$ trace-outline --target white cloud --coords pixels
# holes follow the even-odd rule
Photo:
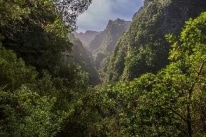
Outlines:
[[[112,19],[113,20],[117,18],[123,18],[121,19],[131,20],[131,19],[133,15],[143,3],[143,0],[93,0],[92,4],[89,7],[87,11],[78,17],[77,23],[78,29],[79,27],[78,31],[95,30],[103,30],[107,24],[108,20]]]

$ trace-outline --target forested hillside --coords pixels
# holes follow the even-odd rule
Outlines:
[[[129,28],[118,41],[114,50],[109,58],[107,66],[105,81],[97,86],[91,86],[91,75],[96,75],[96,71],[89,60],[87,53],[81,42],[72,35],[68,39],[68,34],[76,28],[75,22],[78,15],[86,10],[92,1],[88,0],[83,1],[69,0],[26,0],[0,0],[0,117],[0,136],[5,137],[202,137],[206,136],[206,4],[204,0],[145,0],[144,6],[134,15],[133,20]],[[109,44],[116,45],[109,41],[97,51],[111,52]],[[108,39],[117,37],[113,33]],[[92,81],[99,83],[98,78]],[[119,31],[118,26],[112,26]]]
[[[140,75],[148,72],[155,73],[165,66],[169,63],[168,58],[167,60],[170,46],[164,36],[169,33],[176,34],[180,33],[185,21],[190,18],[197,17],[201,12],[206,10],[206,2],[203,0],[199,0],[195,1],[191,0],[145,0],[144,5],[135,15],[132,22],[128,32],[123,35],[117,44],[115,50],[111,56],[106,73],[108,74],[106,77],[106,81],[130,80],[134,78],[139,77]]]
[[[83,45],[81,41],[72,34],[70,34],[69,37],[70,40],[73,45],[72,49],[71,56],[65,56],[65,63],[67,62],[69,64],[74,64],[72,63],[79,65],[83,71],[84,70],[88,75],[89,81],[89,84],[94,86],[95,85],[100,84],[99,74],[98,73],[93,63],[93,59],[89,52]]]
[[[26,1],[18,0],[10,0],[12,1],[0,0],[0,7],[1,11],[0,14],[0,136],[5,137],[9,136],[14,137],[30,136],[39,137],[57,136],[63,124],[65,119],[71,116],[76,105],[77,104],[82,92],[86,91],[88,84],[87,75],[75,65],[69,65],[63,62],[63,57],[72,49],[72,45],[68,39],[68,32],[74,28],[77,14],[82,12],[87,8],[91,1],[85,1],[85,3],[74,1],[59,1],[57,0],[53,2],[49,0],[30,0]],[[74,9],[75,4],[76,8]]]
[[[117,19],[113,21],[109,20],[107,25],[104,31],[99,32],[89,31],[84,32],[86,33],[81,33],[73,32],[74,36],[80,40],[79,42],[74,42],[74,45],[83,45],[86,50],[88,50],[88,54],[87,55],[85,53],[79,52],[75,52],[74,57],[75,55],[76,59],[75,62],[78,63],[83,61],[81,60],[85,60],[85,58],[91,58],[90,61],[84,61],[84,65],[82,63],[81,67],[87,65],[87,68],[83,67],[83,69],[87,72],[93,72],[93,74],[91,73],[88,74],[93,77],[92,83],[96,83],[93,81],[99,81],[93,76],[99,76],[95,73],[98,71],[101,75],[100,76],[104,75],[103,71],[106,67],[105,65],[107,60],[106,59],[114,49],[117,42],[120,36],[125,32],[126,32],[131,22],[120,19]],[[83,56],[83,58],[77,57],[78,55],[82,56],[82,54],[86,55],[87,56]],[[79,46],[74,46],[74,50],[78,48],[75,47],[81,47]],[[90,64],[92,65],[88,65],[89,64]]]
[[[116,43],[121,35],[127,30],[130,24],[130,21],[126,21],[121,19],[117,19],[113,21],[111,20],[109,20],[107,25],[104,31],[97,35],[94,39],[90,44],[89,49],[92,53],[94,57],[94,62],[97,69],[101,69],[105,67],[103,63],[103,60],[107,57],[108,57],[110,53],[114,50]]]

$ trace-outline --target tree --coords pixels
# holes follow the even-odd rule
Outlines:
[[[75,26],[77,16],[85,11],[91,3],[93,1],[91,0],[54,0],[54,3],[58,11],[62,14],[63,18],[64,21],[66,25],[73,26],[71,27],[76,28],[76,24]]]
[[[133,115],[136,125],[130,124],[139,128],[134,129],[137,135],[144,136],[187,136],[191,137],[196,136],[206,136],[205,123],[205,92],[205,88],[206,78],[205,74],[206,68],[205,64],[206,58],[206,52],[205,47],[206,43],[206,36],[205,32],[206,28],[206,13],[204,12],[199,16],[195,19],[191,19],[187,21],[179,37],[175,39],[175,36],[171,35],[167,35],[167,39],[172,43],[172,49],[169,56],[170,64],[160,71],[155,75],[148,74],[144,75],[137,79],[131,82],[134,85],[133,90],[140,94],[135,99],[138,104],[137,106],[131,106],[131,110],[135,110],[135,113],[132,113],[132,117]],[[127,92],[130,88],[126,90]]]
[[[17,54],[17,56],[23,58],[27,64],[31,65],[36,67],[38,71],[42,71],[42,69],[46,69],[54,75],[61,66],[62,58],[65,52],[70,52],[72,45],[68,39],[68,34],[73,26],[75,26],[76,16],[84,11],[88,7],[92,0],[86,1],[66,1],[68,0],[62,1],[39,0],[35,1],[31,0],[32,1],[8,1],[10,2],[2,1],[0,3],[0,7],[2,12],[0,14],[1,18],[0,25],[0,33],[2,37],[2,45],[7,48],[14,50]],[[72,12],[70,15],[70,11]]]
[[[0,93],[0,126],[0,136],[55,136],[60,129],[65,118],[69,116],[72,111],[74,111],[74,105],[79,101],[80,93],[84,93],[88,87],[87,82],[87,78],[84,72],[79,68],[74,65],[68,65],[61,62],[64,55],[65,51],[69,52],[72,45],[69,41],[67,36],[70,27],[69,24],[65,25],[62,16],[57,10],[53,2],[49,0],[31,0],[27,1],[21,0],[14,0],[8,1],[0,0],[1,17],[0,22]]]
[[[170,57],[169,57],[172,62],[170,66],[172,66],[178,70],[180,74],[184,77],[184,82],[185,80],[184,86],[182,83],[182,89],[179,89],[179,92],[182,92],[181,95],[184,99],[185,111],[186,115],[184,117],[187,127],[187,132],[189,137],[191,137],[194,135],[200,135],[201,131],[203,136],[205,133],[204,124],[201,126],[197,123],[199,122],[193,122],[197,120],[201,123],[206,123],[204,122],[206,121],[199,121],[197,117],[196,116],[200,117],[198,116],[202,115],[197,113],[203,113],[201,112],[195,111],[195,107],[197,106],[197,102],[196,97],[200,98],[199,97],[200,95],[204,95],[205,83],[206,82],[205,75],[206,52],[205,48],[206,44],[206,14],[205,12],[195,19],[191,19],[187,21],[185,26],[181,33],[179,40],[175,40],[174,36],[170,35],[168,35],[168,39],[173,43],[173,49],[170,54]],[[201,104],[200,102],[205,103],[199,100],[198,102]]]
[[[37,74],[33,67],[26,66],[22,59],[18,59],[14,52],[10,50],[6,50],[5,48],[0,47],[0,70],[1,68],[0,77],[0,122],[0,136],[18,136],[16,137],[25,136],[53,136],[57,133],[64,118],[63,111],[58,112],[58,113],[53,110],[57,103],[56,98],[51,94],[47,97],[47,93],[52,92],[51,89],[57,91],[53,86],[48,88],[48,80],[45,85],[38,85],[37,82]]]
[[[58,63],[62,56],[61,52],[65,51],[70,49],[71,45],[67,39],[67,35],[68,31],[67,27],[65,27],[63,23],[60,15],[56,12],[55,13],[55,8],[52,2],[48,0],[47,1],[40,0],[36,1],[20,1],[16,2],[14,1],[6,2],[2,1],[1,6],[2,11],[1,15],[5,21],[1,21],[0,29],[0,33],[3,37],[2,41],[2,45],[8,49],[14,50],[17,54],[17,56],[23,58],[27,64],[35,66],[39,71],[42,69],[47,69],[51,72],[57,67],[59,63]],[[11,7],[16,7],[16,12],[13,12],[14,8]]]
[[[205,100],[206,96],[205,91],[206,75],[205,77],[206,68],[205,64],[206,58],[206,52],[205,47],[206,43],[206,13],[203,13],[195,19],[191,19],[187,21],[179,37],[176,38],[172,35],[167,35],[167,39],[172,43],[172,49],[169,56],[170,64],[156,74],[145,74],[129,82],[121,82],[117,83],[112,86],[109,86],[97,92],[100,95],[96,96],[99,99],[91,105],[93,111],[97,109],[98,113],[97,116],[103,116],[96,120],[101,122],[94,121],[101,128],[102,133],[106,132],[111,135],[120,136],[187,136],[191,137],[196,136],[205,136],[206,134],[205,126],[206,120],[205,114],[206,114]],[[110,121],[104,126],[106,120]],[[112,125],[109,130],[104,127],[108,127]],[[95,100],[95,96],[91,98]],[[117,132],[120,134],[112,134]],[[105,108],[104,103],[107,103]],[[86,100],[89,102],[90,98]]]

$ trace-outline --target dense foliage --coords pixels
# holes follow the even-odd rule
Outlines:
[[[94,85],[100,84],[99,74],[98,73],[94,65],[93,66],[93,61],[91,56],[89,52],[83,45],[81,41],[72,34],[70,34],[69,37],[70,40],[73,44],[72,52],[71,54],[72,58],[70,57],[65,57],[65,62],[71,63],[75,63],[79,65],[82,69],[83,70],[88,74],[89,81],[88,81],[90,85],[96,86]]]
[[[131,80],[145,73],[150,72],[155,74],[162,68],[166,66],[169,62],[168,57],[170,46],[164,36],[169,33],[178,34],[183,26],[185,21],[192,17],[196,17],[202,12],[206,10],[206,4],[204,0],[193,1],[191,0],[145,0],[144,5],[135,15],[128,31],[122,36],[117,44],[116,48],[112,54],[109,60],[108,66],[106,71],[107,75],[105,81]]]
[[[176,136],[197,137],[206,136],[206,46],[206,12],[204,12],[194,19],[189,19],[185,24],[180,34],[168,34],[159,38],[165,37],[172,48],[169,53],[168,65],[163,68],[154,74],[148,73],[142,75],[130,81],[120,81],[116,83],[103,85],[94,88],[89,87],[87,74],[77,66],[63,60],[70,55],[71,45],[67,35],[69,26],[65,25],[64,15],[61,15],[50,0],[31,0],[27,1],[21,0],[13,0],[7,2],[0,0],[0,71],[0,136],[11,137],[37,137],[46,137],[50,136],[65,137],[69,136],[74,137],[131,137]],[[134,63],[140,61],[144,63],[153,59],[153,49],[141,47],[136,50],[142,54],[135,57],[130,63]],[[124,59],[127,53],[124,48],[117,47],[114,51],[121,50],[125,54],[118,54],[118,58]],[[118,71],[123,71],[122,65],[119,61]],[[118,64],[118,61],[113,59],[113,63]],[[120,44],[124,39],[120,39]],[[140,59],[144,56],[144,60]]]
[[[205,124],[206,120],[206,92],[206,72],[206,52],[205,48],[206,44],[206,14],[204,11],[198,18],[187,21],[186,24],[178,38],[170,34],[166,36],[172,47],[169,56],[170,64],[156,74],[147,73],[129,82],[118,82],[113,85],[108,85],[96,91],[87,92],[87,93],[82,100],[82,106],[77,109],[77,113],[73,116],[77,119],[71,121],[75,126],[74,130],[81,127],[82,136],[95,136],[101,137],[108,136],[141,136],[139,137],[146,136],[150,137],[157,136],[182,136],[189,137],[198,136],[206,136]],[[81,136],[76,134],[72,136]]]
[[[77,16],[81,13],[82,13],[87,9],[90,4],[91,4],[92,0],[53,0],[54,5],[55,3],[56,8],[61,14],[63,16],[63,20],[67,26],[72,27],[74,30],[77,26],[76,27],[76,22]]]
[[[12,0],[10,1],[0,0],[0,71],[0,132],[0,136],[56,136],[60,131],[65,119],[70,116],[81,95],[85,91],[88,86],[87,77],[85,73],[77,66],[64,63],[62,59],[71,49],[72,44],[70,42],[67,35],[70,29],[74,25],[67,23],[65,26],[65,14],[59,13],[53,2],[49,0],[30,0],[26,1],[22,0]],[[82,12],[89,5],[76,7],[78,9]],[[80,1],[69,1],[72,3],[83,3]],[[77,14],[73,15],[71,16],[77,16]]]

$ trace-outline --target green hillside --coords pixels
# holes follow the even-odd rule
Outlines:
[[[166,39],[165,40],[165,35],[170,33],[175,34],[179,34],[186,20],[193,18],[198,16],[201,12],[206,10],[206,3],[202,0],[193,1],[191,0],[145,0],[144,5],[135,15],[128,31],[122,36],[117,44],[115,49],[110,58],[108,66],[106,72],[108,74],[106,77],[106,81],[131,80],[134,78],[139,77],[140,75],[148,72],[155,73],[168,64],[168,55],[170,46]]]
[[[65,62],[67,62],[69,64],[76,64],[80,66],[82,70],[88,73],[89,83],[91,85],[95,85],[100,84],[99,74],[98,73],[93,63],[93,59],[92,59],[90,54],[88,50],[84,47],[83,46],[82,42],[72,34],[70,34],[69,37],[70,40],[73,45],[72,51],[70,56],[65,56]]]
[[[87,47],[96,56],[95,64],[91,60],[91,56],[82,42],[70,32],[76,28],[77,16],[85,11],[93,1],[89,0],[80,1],[74,0],[0,0],[0,120],[0,137],[206,137],[206,4],[205,0],[145,0],[144,5],[134,16],[132,23],[121,20],[109,21],[107,28],[95,36],[94,41]],[[99,73],[101,77],[103,81],[99,81]],[[113,4],[118,1],[109,1]]]

